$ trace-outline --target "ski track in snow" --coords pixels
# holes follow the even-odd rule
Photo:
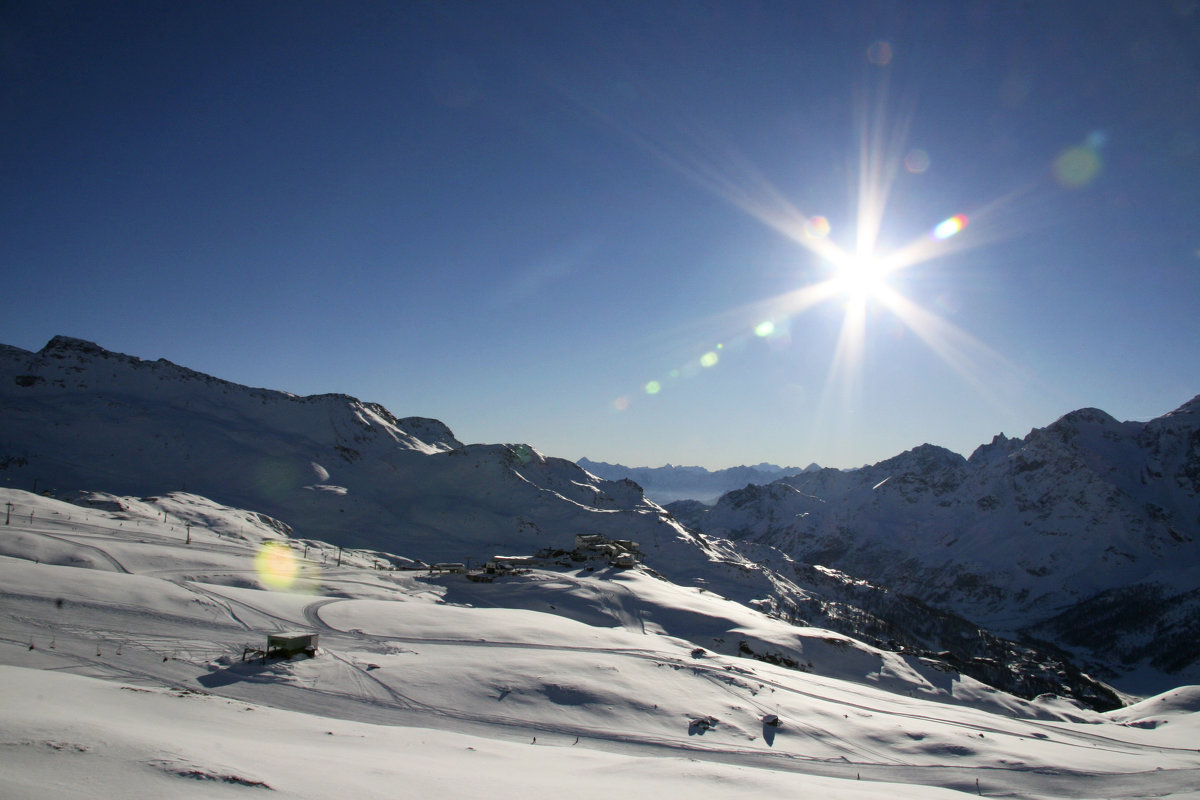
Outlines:
[[[1183,765],[1192,748],[1120,726],[993,716],[965,707],[939,704],[815,674],[787,673],[759,662],[716,655],[686,658],[686,642],[648,632],[645,599],[626,581],[588,583],[608,592],[588,597],[630,634],[645,637],[646,647],[590,645],[553,640],[537,641],[490,636],[396,635],[329,624],[332,609],[396,595],[398,613],[411,602],[426,626],[436,617],[438,585],[413,583],[416,578],[351,566],[327,570],[321,580],[344,596],[291,597],[251,589],[253,541],[228,541],[193,525],[194,542],[183,549],[182,537],[148,524],[136,530],[93,523],[66,533],[60,521],[51,533],[42,528],[20,530],[56,547],[68,546],[114,570],[102,583],[134,579],[142,596],[171,587],[171,605],[71,596],[66,611],[49,611],[54,584],[0,589],[0,664],[40,658],[46,667],[144,687],[160,687],[288,708],[315,716],[459,733],[512,742],[534,740],[539,746],[584,747],[625,756],[683,756],[716,763],[853,781],[857,779],[953,789],[984,794],[1040,798],[1197,796],[1178,789],[1200,785],[1200,757],[1190,760],[1197,766],[1150,767],[1170,753]],[[372,653],[428,659],[434,664],[519,664],[522,652],[588,657],[621,675],[643,675],[647,666],[693,676],[712,689],[694,691],[711,708],[724,702],[758,720],[782,707],[813,709],[808,716],[791,713],[781,730],[789,749],[764,750],[743,719],[720,723],[717,734],[683,737],[646,728],[617,729],[596,717],[596,724],[529,711],[529,705],[503,706],[525,715],[419,698],[406,689],[403,665],[386,671],[363,659]],[[261,665],[237,662],[239,636],[308,627],[322,636],[318,661]],[[1063,766],[986,763],[982,753],[1028,750],[1030,739],[1070,754]],[[931,749],[910,753],[888,746],[888,739],[846,734],[829,719],[856,716],[848,731],[897,727],[919,741],[931,730]],[[1111,753],[1120,765],[1141,758],[1147,769],[1118,772],[1075,766],[1096,763],[1098,753]],[[212,560],[164,568],[139,548],[168,548],[179,556]],[[42,566],[20,567],[82,578],[102,571]],[[955,755],[971,748],[954,744],[950,734],[987,744],[979,756]],[[555,603],[579,585],[562,581],[545,585]],[[197,579],[212,574],[235,581],[234,586]],[[941,753],[956,758],[929,763]],[[419,647],[421,652],[396,648],[401,644]],[[537,698],[525,688],[524,702]],[[209,769],[204,775],[233,775]]]

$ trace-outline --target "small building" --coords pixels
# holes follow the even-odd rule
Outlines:
[[[312,657],[316,656],[318,636],[316,633],[298,632],[285,632],[267,635],[267,644],[265,652],[265,659],[286,659],[302,653]]]
[[[435,563],[430,569],[431,572],[442,572],[456,574],[461,574],[467,572],[465,564],[454,562]]]
[[[622,552],[614,557],[610,562],[612,566],[625,569],[637,566],[638,560],[633,554],[626,552]]]
[[[575,544],[576,550],[592,550],[597,549],[608,543],[608,538],[600,534],[577,534],[575,537]]]
[[[529,567],[537,565],[539,561],[536,557],[528,556],[505,556],[497,555],[485,563],[485,572],[489,574],[503,574],[511,572],[523,567]]]

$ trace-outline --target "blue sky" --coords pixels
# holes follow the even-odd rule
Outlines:
[[[551,455],[642,465],[772,463],[859,466],[929,441],[967,454],[1000,431],[1019,436],[1075,408],[1095,405],[1124,420],[1156,417],[1200,393],[1200,7],[1194,2],[756,2],[464,3],[7,3],[0,12],[0,266],[5,304],[0,342],[36,350],[61,333],[144,358],[163,358],[240,383],[302,393],[343,392],[384,404],[396,414],[438,417],[466,441],[526,442]],[[880,281],[852,292],[835,264],[886,265]],[[929,232],[955,214],[967,225],[945,240]]]

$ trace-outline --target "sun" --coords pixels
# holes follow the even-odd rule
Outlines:
[[[792,343],[793,322],[813,308],[829,303],[842,312],[819,403],[818,418],[836,406],[849,407],[862,392],[867,345],[877,341],[892,347],[910,333],[988,400],[996,373],[1017,374],[1005,358],[945,318],[906,295],[921,286],[919,275],[907,280],[911,268],[985,243],[978,233],[964,234],[967,227],[1025,192],[1021,188],[969,209],[971,217],[958,212],[929,228],[904,234],[901,226],[921,221],[920,208],[889,218],[887,212],[895,182],[928,168],[928,155],[919,171],[911,166],[909,155],[920,152],[907,147],[912,111],[893,120],[888,114],[886,80],[882,86],[868,89],[856,105],[857,165],[851,158],[849,206],[841,231],[823,214],[810,214],[789,200],[785,192],[735,151],[719,152],[717,160],[707,158],[704,146],[694,153],[649,140],[638,140],[669,166],[800,247],[803,257],[797,269],[798,286],[722,314],[734,327],[750,323],[750,333],[731,333],[734,353],[751,335],[781,353]],[[721,345],[668,374],[674,378],[717,366]],[[664,392],[664,381],[652,380],[642,384],[647,396]],[[621,396],[612,405],[618,411],[628,408],[629,396]],[[941,294],[933,300],[936,306],[950,305]],[[936,216],[952,209],[940,208]]]
[[[886,279],[889,271],[887,261],[872,254],[848,254],[833,261],[834,273],[830,279],[835,292],[853,302],[862,302],[879,296],[886,289]]]

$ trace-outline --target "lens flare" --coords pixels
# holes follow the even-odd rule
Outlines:
[[[291,588],[297,577],[299,570],[297,559],[288,545],[278,542],[265,542],[255,557],[255,566],[259,581],[266,589],[282,591]]]
[[[943,240],[947,239],[961,232],[968,225],[968,219],[965,215],[959,214],[945,220],[938,224],[933,230],[932,234],[936,239]]]
[[[896,116],[890,113],[888,92],[890,65],[897,56],[889,41],[871,42],[865,54],[869,63],[881,69],[866,69],[870,84],[854,105],[858,163],[849,176],[856,213],[853,220],[839,220],[839,231],[833,233],[829,220],[797,205],[756,166],[735,150],[709,138],[697,122],[681,125],[675,138],[654,135],[614,119],[606,109],[585,104],[586,110],[607,121],[654,159],[797,245],[817,262],[800,287],[721,315],[735,317],[739,332],[726,349],[713,345],[698,358],[692,355],[695,338],[685,343],[688,361],[669,373],[669,381],[687,381],[716,366],[727,351],[732,363],[752,336],[764,339],[775,353],[792,352],[792,337],[800,338],[792,320],[813,308],[834,301],[846,309],[814,421],[838,412],[845,422],[861,394],[868,327],[887,321],[893,336],[911,333],[990,401],[996,374],[1018,374],[1011,364],[935,313],[910,301],[890,279],[901,271],[982,244],[996,229],[995,221],[967,237],[958,237],[968,224],[967,215],[957,214],[895,247],[891,226],[884,237],[885,214],[894,187],[905,171],[917,175],[931,169],[931,153],[908,144],[914,118],[911,101]],[[982,224],[995,210],[1030,191],[1020,187],[1009,194],[970,208],[973,224]],[[610,402],[617,413],[627,409],[656,382],[649,382]],[[1091,178],[1098,169],[1103,136],[1089,136],[1082,146],[1096,163]],[[1067,180],[1087,182],[1089,170],[1063,170]],[[1030,80],[1022,78],[1013,103],[1023,102]],[[801,395],[813,394],[797,387]],[[713,333],[705,330],[703,341]]]
[[[1096,148],[1085,145],[1070,148],[1062,152],[1055,160],[1052,166],[1053,175],[1059,184],[1067,188],[1075,189],[1084,187],[1093,182],[1098,175],[1102,167],[1102,161]]]
[[[907,171],[911,173],[917,174],[925,172],[930,167],[931,159],[928,153],[921,149],[914,148],[907,153],[904,158],[904,165]]]
[[[885,66],[890,63],[893,57],[893,51],[889,42],[885,41],[876,41],[870,45],[867,51],[867,56],[870,63],[877,66]]]
[[[829,235],[831,228],[828,219],[822,216],[815,216],[807,219],[804,225],[804,232],[807,237],[811,239],[823,239]]]
[[[660,382],[655,380],[650,380],[644,387],[646,394],[653,395],[660,393],[662,387]]]

